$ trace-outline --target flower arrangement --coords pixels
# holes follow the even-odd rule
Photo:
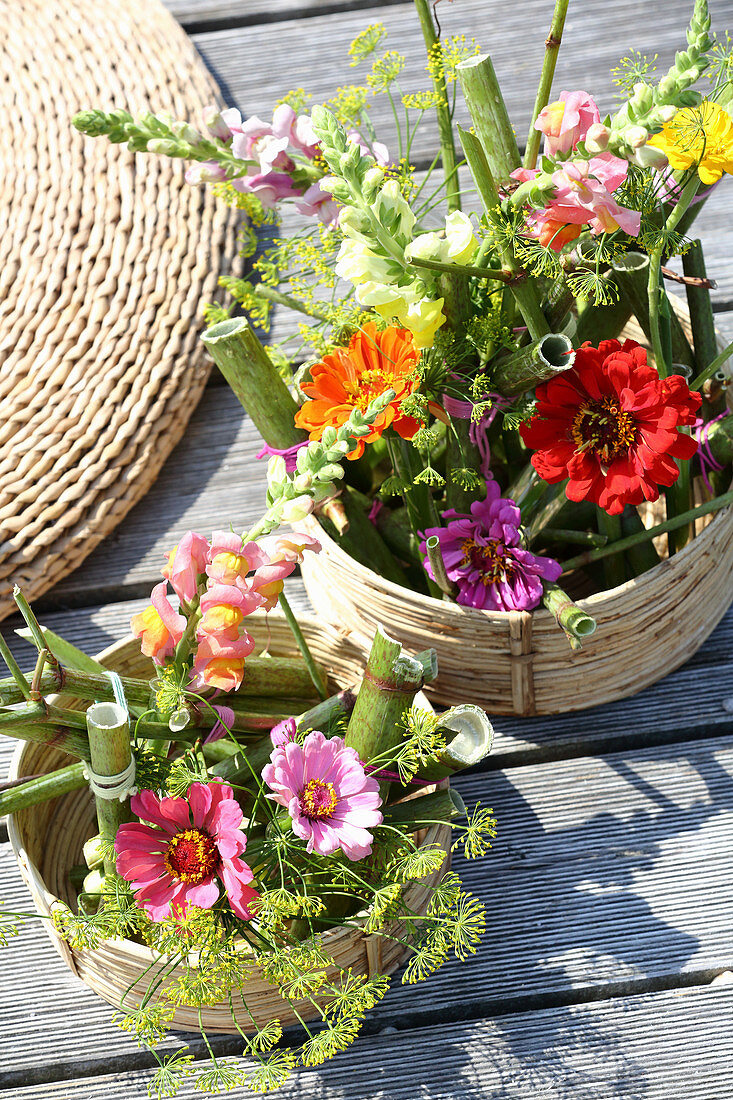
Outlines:
[[[462,846],[470,859],[487,853],[496,827],[491,811],[478,805],[469,814],[447,778],[484,758],[491,746],[492,726],[479,708],[457,705],[439,716],[416,698],[423,683],[437,674],[434,650],[411,656],[381,630],[377,631],[357,693],[328,682],[329,670],[317,662],[283,594],[283,581],[305,553],[319,553],[318,542],[280,525],[308,512],[344,474],[340,463],[392,408],[396,392],[389,389],[298,452],[295,471],[287,473],[283,456],[271,457],[267,511],[248,532],[187,533],[168,556],[148,607],[132,619],[131,628],[156,675],[150,680],[110,673],[74,647],[41,627],[19,589],[14,594],[39,653],[32,679],[22,674],[1,636],[0,649],[12,675],[0,683],[0,734],[51,747],[79,761],[0,790],[0,814],[16,813],[89,786],[95,797],[98,832],[84,843],[84,864],[71,868],[69,888],[77,904],[54,903],[54,930],[72,949],[87,953],[87,974],[95,951],[106,943],[132,940],[153,953],[121,987],[116,1021],[158,1058],[150,1096],[172,1096],[191,1077],[202,1091],[219,1092],[242,1084],[257,1093],[279,1086],[296,1065],[317,1066],[355,1040],[366,1012],[387,993],[390,972],[405,958],[404,983],[422,980],[454,953],[460,959],[475,951],[485,924],[484,909],[448,868],[450,847]],[[302,657],[290,658],[255,652],[251,615],[271,611],[279,601]],[[182,1008],[194,1011],[211,1059],[203,1064],[187,1051],[159,1055],[155,1050]],[[358,970],[347,957],[332,955],[334,930],[400,948],[387,964]],[[203,1018],[212,1007],[227,1011],[244,1047],[242,1059],[215,1056]],[[27,914],[2,910],[0,935],[10,934]],[[275,1011],[270,1011],[256,982],[268,984]],[[81,701],[79,710],[63,704],[65,696]],[[428,885],[415,901],[414,887]]]
[[[633,52],[618,68],[621,107],[604,117],[589,91],[568,90],[551,100],[552,80],[569,0],[557,0],[523,158],[489,57],[461,38],[442,38],[427,0],[414,0],[428,52],[429,87],[407,92],[400,87],[403,55],[384,46],[384,26],[367,26],[350,46],[351,65],[372,64],[364,85],[342,88],[329,102],[313,107],[301,88],[275,107],[271,123],[210,109],[203,129],[149,114],[136,121],[124,112],[86,111],[74,120],[79,130],[145,151],[188,159],[190,182],[207,183],[248,214],[244,254],[256,253],[256,229],[290,203],[311,220],[295,234],[263,249],[246,279],[221,279],[253,324],[267,330],[276,303],[308,319],[291,339],[264,348],[246,321],[231,321],[221,307],[208,307],[210,351],[274,451],[292,463],[307,439],[317,440],[389,387],[395,397],[348,455],[348,473],[325,513],[325,529],[356,559],[409,589],[478,609],[528,611],[545,603],[577,648],[593,628],[557,582],[578,593],[614,587],[680,550],[693,538],[695,520],[730,503],[731,424],[724,401],[730,347],[718,353],[701,245],[687,236],[696,212],[724,173],[733,173],[731,54],[725,41],[713,37],[706,0],[696,0],[685,47],[660,79],[646,59]],[[428,114],[437,116],[441,153],[428,173],[417,172],[409,158],[416,131]],[[368,108],[372,97],[385,96],[400,121],[396,158],[378,141]],[[688,292],[692,338],[684,331],[663,287],[666,276],[683,281]],[[618,337],[633,313],[651,348]],[[474,126],[470,131],[453,124],[459,85]],[[663,264],[682,254],[685,275],[677,276]],[[466,195],[481,202],[480,217],[462,210]],[[693,497],[693,480],[700,471],[705,486]]]

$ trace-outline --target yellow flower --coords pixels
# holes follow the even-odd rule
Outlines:
[[[733,174],[733,119],[719,104],[705,100],[698,105],[678,111],[670,122],[665,125],[661,133],[650,139],[647,144],[665,153],[672,168],[681,169],[696,167],[702,183],[708,185],[718,182],[724,172]]]

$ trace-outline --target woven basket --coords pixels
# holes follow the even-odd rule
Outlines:
[[[323,543],[320,555],[306,555],[301,568],[308,595],[319,618],[348,627],[364,646],[379,622],[411,652],[433,646],[438,654],[439,677],[425,690],[438,703],[473,702],[493,714],[542,715],[568,712],[630,696],[663,677],[692,656],[721,619],[733,599],[733,507],[729,507],[696,523],[697,537],[680,552],[632,581],[577,602],[597,620],[597,631],[574,653],[552,615],[542,607],[532,612],[494,612],[469,608],[414,592],[385,579],[347,555],[311,516],[301,525]],[[642,332],[633,321],[622,335],[644,343]],[[675,308],[689,336],[689,314],[676,299]]]
[[[8,828],[11,845],[38,912],[47,918],[59,899],[71,906],[75,900],[69,884],[69,869],[83,861],[82,844],[97,831],[93,800],[86,788],[21,812],[9,818]],[[119,1009],[122,997],[158,958],[149,948],[128,940],[109,941],[94,950],[72,949],[56,932],[50,920],[43,922],[61,958],[80,979],[108,1002]],[[324,949],[338,967],[352,967],[356,974],[391,974],[405,958],[406,948],[388,937],[404,937],[404,930],[399,921],[385,927],[386,937],[367,935],[355,927],[329,929],[322,937]],[[363,651],[342,634],[326,631],[312,619],[300,622],[315,658],[329,668],[334,686],[352,686],[361,678],[364,662]],[[310,1020],[317,1014],[312,1002],[288,1002],[265,980],[254,976],[246,986],[246,1003],[260,1026],[276,1016],[284,1026],[297,1023],[297,1015]],[[19,745],[11,763],[10,780],[50,771],[69,763],[66,755],[39,743],[27,743]],[[105,665],[129,676],[153,676],[153,663],[141,655],[138,641],[130,638],[105,650],[100,656]],[[294,657],[297,653],[289,628],[282,619],[271,614],[268,625],[254,617],[252,633],[258,643],[265,644],[269,633],[271,653]],[[202,1026],[209,1033],[230,1033],[253,1031],[251,1019],[242,1010],[234,1026],[228,1002],[202,1010]],[[413,910],[424,913],[434,885],[447,870],[447,858],[442,869],[405,888],[405,901]],[[175,1029],[200,1031],[198,1009],[178,1008],[170,1026]],[[438,824],[420,834],[420,842],[437,844],[449,851],[450,827]],[[138,1006],[151,977],[149,972],[137,988],[126,994],[125,1008]]]

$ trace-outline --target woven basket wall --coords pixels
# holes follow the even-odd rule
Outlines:
[[[301,525],[323,543],[320,555],[306,555],[301,570],[313,608],[324,621],[346,625],[364,645],[379,622],[412,653],[431,645],[438,654],[439,678],[425,689],[433,700],[448,705],[463,701],[477,704],[492,714],[545,715],[578,710],[631,695],[662,678],[694,654],[725,613],[733,598],[733,506],[697,523],[697,537],[680,552],[634,580],[577,602],[597,620],[597,631],[574,653],[552,615],[542,607],[532,612],[496,612],[473,609],[419,594],[385,579],[347,555],[311,516]],[[642,331],[632,321],[622,335],[644,343]],[[674,305],[689,336],[689,315],[676,299]]]
[[[47,917],[59,900],[74,905],[67,874],[72,866],[83,862],[82,843],[97,831],[93,799],[86,788],[18,813],[9,819],[9,837],[22,875],[31,892],[37,911]],[[101,997],[119,1009],[124,992],[155,962],[156,956],[145,946],[126,940],[109,941],[95,950],[71,949],[55,931],[50,921],[43,921],[53,944],[70,969]],[[339,967],[352,967],[357,974],[392,973],[405,958],[405,947],[387,938],[366,935],[358,929],[342,927],[325,932],[323,947]],[[329,669],[334,687],[351,687],[360,680],[364,664],[363,652],[346,636],[324,628],[312,620],[300,620],[303,631],[316,659]],[[285,1026],[298,1023],[294,1009],[309,1020],[317,1014],[311,1002],[288,1003],[265,980],[254,977],[247,983],[245,994],[248,1006],[260,1025],[277,1016]],[[11,764],[10,779],[41,773],[69,764],[68,756],[38,743],[20,744]],[[138,640],[130,639],[110,647],[99,657],[107,666],[125,675],[152,677],[153,663],[141,655]],[[271,637],[270,651],[275,655],[294,656],[298,653],[286,623],[275,615],[269,615],[269,628],[255,616],[247,624],[259,645],[267,644],[268,632]],[[425,912],[433,887],[448,867],[448,858],[442,869],[405,889],[405,901],[414,911]],[[228,1003],[203,1010],[203,1027],[208,1032],[237,1033]],[[420,836],[421,842],[441,845],[448,852],[450,844],[450,827],[436,824]],[[198,1010],[179,1008],[170,1027],[199,1031]],[[125,1007],[138,1006],[152,975],[152,971],[126,996]],[[241,1030],[252,1032],[251,1021],[242,1008],[236,1019]],[[405,932],[399,921],[385,927],[387,936],[401,937]]]
[[[0,0],[0,109],[5,130],[0,161],[0,620],[12,608],[12,583],[20,584],[28,598],[37,598],[78,565],[147,491],[193,413],[210,371],[199,337],[202,304],[215,298],[218,274],[230,269],[236,250],[236,217],[207,190],[184,184],[184,164],[82,136],[70,124],[80,108],[125,108],[135,115],[146,109],[198,121],[202,107],[219,99],[218,91],[187,36],[157,0]]]

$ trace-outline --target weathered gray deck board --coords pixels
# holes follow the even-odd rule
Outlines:
[[[448,1028],[440,1025],[363,1037],[353,1049],[315,1070],[301,1070],[274,1096],[287,1100],[308,1096],[320,1100],[368,1100],[537,1100],[673,1100],[727,1100],[731,1095],[729,1069],[733,1051],[733,1030],[730,1026],[733,998],[731,988],[713,988],[659,993],[466,1023]],[[76,1100],[104,1100],[111,1095],[128,1100],[143,1100],[150,1072],[126,1072],[90,1077],[74,1083]],[[69,1083],[64,1081],[7,1090],[7,1100],[67,1100]],[[185,1085],[179,1094],[180,1100],[193,1100],[202,1094]],[[236,1100],[252,1095],[240,1087],[227,1094]]]
[[[316,16],[331,15],[365,7],[366,0],[200,0],[199,0],[163,0],[164,4],[192,36],[202,25],[227,27],[271,23],[293,18],[306,19]],[[376,0],[383,6],[403,2],[403,0]],[[376,6],[373,2],[370,7]]]
[[[415,988],[396,985],[371,1019],[373,1028],[388,1023],[400,1027],[436,1024],[644,990],[706,983],[716,974],[733,966],[733,947],[729,933],[733,910],[733,751],[725,738],[692,744],[459,777],[456,784],[466,800],[493,806],[500,824],[495,849],[485,860],[467,863],[458,855],[453,866],[488,907],[490,929],[478,954],[462,964],[452,963]],[[77,984],[51,950],[41,928],[34,921],[5,950],[0,980],[0,1085],[11,1087],[64,1074],[122,1068],[118,1058],[134,1056],[133,1042],[109,1024],[110,1010]],[[0,846],[0,885],[8,904],[24,905],[24,891],[6,845]],[[45,997],[39,1002],[35,988],[19,988],[17,972],[22,967],[44,970]],[[33,1011],[35,1033],[45,1035],[42,1050],[31,1034],[22,1040],[15,1034],[17,1019]],[[2,1064],[12,1035],[12,1063]]]

